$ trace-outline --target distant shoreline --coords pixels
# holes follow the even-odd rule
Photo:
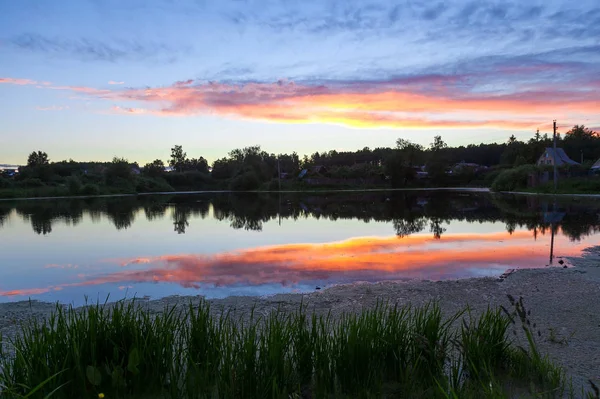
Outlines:
[[[332,189],[328,188],[324,189],[300,190],[257,190],[245,191],[223,190],[204,190],[150,192],[121,194],[115,194],[63,196],[26,197],[14,198],[0,198],[0,202],[42,200],[69,199],[110,198],[162,195],[182,195],[205,194],[256,193],[275,194],[280,193],[284,194],[295,193],[332,193],[355,192],[393,192],[434,191],[448,191],[498,194],[532,196],[559,197],[577,197],[600,198],[600,194],[584,193],[542,193],[523,191],[500,191],[496,192],[484,187],[425,187],[421,188],[376,188],[354,189]]]
[[[414,191],[453,191],[476,192],[486,193],[491,192],[489,188],[463,187],[435,187],[431,188],[383,188],[361,189],[325,189],[303,190],[277,190],[273,191],[263,190],[239,191],[227,190],[209,190],[177,191],[151,192],[124,194],[112,194],[81,196],[56,196],[34,197],[6,198],[0,198],[0,201],[15,201],[38,200],[69,199],[106,198],[131,197],[157,195],[177,195],[200,194],[209,194],[213,193],[217,194],[228,193],[266,193],[270,194],[281,193],[318,193],[341,192],[391,192]]]
[[[600,194],[584,193],[542,193],[522,191],[510,192],[502,191],[498,193],[505,194],[511,194],[529,196],[539,196],[562,197],[583,197],[596,198],[600,198]]]

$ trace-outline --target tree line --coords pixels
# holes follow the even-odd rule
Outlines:
[[[424,146],[399,137],[394,147],[366,148],[354,151],[336,151],[318,152],[300,157],[296,152],[279,154],[269,153],[257,145],[234,150],[210,164],[203,156],[189,157],[181,145],[175,145],[167,162],[157,159],[142,166],[123,158],[116,157],[110,162],[83,162],[67,161],[51,162],[46,152],[34,151],[28,156],[27,163],[12,179],[6,174],[0,178],[0,192],[20,189],[28,192],[71,195],[82,195],[210,189],[228,189],[238,191],[262,189],[278,189],[280,177],[296,183],[301,170],[320,170],[314,174],[338,183],[354,179],[380,186],[400,187],[466,185],[490,186],[500,170],[535,163],[546,147],[552,147],[552,137],[538,131],[529,140],[519,141],[513,134],[506,142],[449,147],[441,136],[436,136],[430,145]],[[557,142],[573,160],[585,162],[588,166],[600,156],[600,134],[577,124],[565,134],[558,137]],[[427,179],[419,179],[421,171],[427,175]],[[458,164],[467,165],[457,169]]]

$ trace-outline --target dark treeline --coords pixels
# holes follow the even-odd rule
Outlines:
[[[188,156],[182,146],[176,145],[171,150],[171,158],[166,162],[159,159],[142,166],[117,156],[110,162],[81,162],[69,161],[52,162],[44,151],[31,152],[26,165],[15,174],[5,173],[0,178],[0,197],[74,195],[85,195],[223,189],[237,191],[267,190],[294,189],[319,186],[384,187],[478,186],[490,187],[502,170],[534,164],[546,148],[552,146],[552,136],[538,132],[526,141],[519,141],[513,135],[504,143],[483,144],[449,147],[440,136],[436,136],[430,146],[424,146],[399,138],[394,147],[371,149],[367,147],[356,151],[336,151],[318,152],[300,157],[297,153],[285,154],[267,153],[259,145],[232,150],[227,156],[216,160],[210,165],[203,156]],[[582,168],[589,167],[600,155],[600,135],[583,126],[576,126],[558,138],[558,144],[574,161],[584,161]],[[523,169],[523,173],[528,173],[531,169]]]
[[[560,219],[554,227],[560,227],[567,236],[575,240],[600,231],[597,207],[578,202],[552,203],[537,197],[519,197],[430,191],[426,192],[352,193],[307,196],[295,194],[277,195],[253,193],[188,196],[184,195],[76,199],[57,201],[40,201],[0,202],[0,228],[13,209],[22,218],[30,222],[33,230],[38,234],[50,234],[54,223],[77,225],[86,215],[93,221],[99,221],[106,217],[117,229],[125,229],[132,226],[140,209],[149,221],[171,217],[174,232],[180,234],[193,227],[192,219],[211,217],[229,224],[232,228],[260,231],[264,223],[278,219],[323,218],[332,220],[347,219],[364,221],[391,222],[395,233],[400,237],[421,232],[429,232],[436,238],[440,238],[446,232],[444,226],[453,221],[465,221],[473,223],[502,222],[510,234],[518,228],[526,228],[534,234],[547,232],[552,226],[546,215],[557,215]]]

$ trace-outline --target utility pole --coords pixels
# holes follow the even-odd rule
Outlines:
[[[554,120],[553,123],[553,145],[554,153],[553,160],[554,182],[554,190],[556,193],[557,189],[558,183],[557,160],[557,133],[556,120]]]
[[[280,164],[280,160],[279,155],[277,159],[278,165],[278,181],[279,191],[281,191],[281,175]]]
[[[278,211],[279,226],[281,226],[281,176],[280,163],[280,159],[279,154],[277,158],[278,174],[278,184],[279,188],[278,197]]]

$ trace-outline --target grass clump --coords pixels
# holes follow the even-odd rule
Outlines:
[[[477,318],[466,311],[444,318],[438,305],[434,303],[418,308],[379,305],[373,309],[339,317],[308,315],[302,305],[296,313],[273,312],[265,317],[251,314],[242,319],[225,312],[214,313],[207,302],[185,308],[169,308],[160,313],[153,314],[134,301],[106,305],[96,305],[78,309],[59,307],[48,321],[27,323],[15,339],[3,343],[0,355],[0,383],[3,398],[97,398],[100,393],[107,398],[228,398],[430,397],[434,398],[463,397],[510,397],[516,389],[528,388],[532,394],[559,394],[564,386],[563,372],[537,352],[534,339],[528,340],[529,348],[516,346],[509,340],[508,327],[519,318],[521,307],[512,313],[489,309]],[[528,319],[522,319],[523,325],[528,327]]]

